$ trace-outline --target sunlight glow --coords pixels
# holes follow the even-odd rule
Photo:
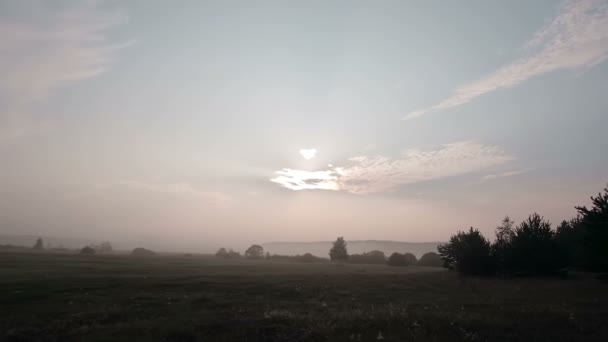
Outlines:
[[[313,148],[311,149],[300,149],[299,152],[301,155],[301,156],[307,160],[309,160],[315,157],[317,153],[317,150]]]

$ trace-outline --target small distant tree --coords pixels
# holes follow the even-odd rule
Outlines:
[[[106,253],[110,253],[113,251],[112,244],[111,246],[110,242],[103,242],[96,248],[98,253],[102,254]]]
[[[438,246],[439,254],[444,262],[445,267],[456,270],[463,274],[470,275],[489,275],[495,273],[495,265],[491,253],[491,247],[490,243],[478,230],[471,227],[468,232],[459,231],[450,238],[449,242]]]
[[[83,255],[92,255],[96,254],[96,249],[90,246],[85,246],[80,250],[80,254]]]
[[[255,244],[251,246],[245,251],[245,257],[251,259],[258,259],[263,258],[264,254],[264,251],[262,246]]]
[[[416,265],[431,267],[442,267],[443,263],[440,256],[437,253],[431,252],[423,254]]]
[[[226,255],[226,258],[233,259],[237,259],[242,257],[240,253],[235,251],[231,249],[229,249]]]
[[[148,257],[155,256],[156,254],[156,253],[148,249],[139,247],[134,249],[133,249],[131,253],[132,256],[143,257]]]
[[[348,257],[347,244],[343,237],[338,237],[330,250],[329,254],[330,258],[332,261],[337,260],[346,260]]]
[[[306,263],[315,262],[317,258],[313,255],[310,253],[306,253],[301,256],[297,258],[298,261]]]
[[[35,250],[40,250],[44,249],[44,244],[42,238],[38,238],[36,241],[35,245],[31,248]]]
[[[215,256],[218,257],[226,258],[228,254],[228,252],[225,247],[224,249],[222,246],[215,254]]]
[[[588,209],[586,206],[579,207],[575,207],[581,216],[581,223],[585,229],[584,246],[587,251],[586,261],[585,263],[587,268],[593,271],[608,271],[608,187],[606,187],[603,194],[599,193],[597,197],[591,197],[592,203],[592,207]]]
[[[401,267],[409,265],[408,261],[404,254],[399,254],[401,253],[393,252],[389,257],[386,263],[390,266],[401,266]]]

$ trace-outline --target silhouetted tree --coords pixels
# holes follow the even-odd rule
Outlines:
[[[565,259],[563,254],[558,247],[554,237],[555,233],[551,228],[551,223],[536,213],[534,213],[519,225],[517,226],[509,248],[508,259],[506,263],[510,270],[530,274],[548,274],[553,273],[565,266]]]
[[[32,248],[36,250],[40,250],[44,249],[44,246],[42,238],[38,238],[36,241],[35,245]]]
[[[571,267],[578,268],[582,268],[586,267],[587,251],[584,246],[585,242],[585,229],[583,224],[582,226],[580,216],[567,221],[563,220],[557,228],[555,234],[555,239],[558,247],[565,258],[565,262]]]
[[[390,266],[406,266],[410,265],[407,259],[404,254],[399,254],[401,253],[393,252],[389,257],[386,263]]]
[[[90,246],[85,246],[80,250],[80,254],[85,255],[92,255],[96,254],[96,252],[94,248]]]
[[[329,255],[331,260],[346,260],[348,257],[347,244],[344,239],[343,237],[338,237],[330,250]]]
[[[468,232],[459,231],[450,238],[449,242],[438,246],[439,254],[444,262],[444,266],[458,271],[463,274],[472,275],[489,275],[495,273],[495,264],[491,254],[491,247],[490,243],[478,230],[471,227]]]
[[[495,241],[492,245],[492,253],[495,259],[497,267],[500,269],[503,269],[507,267],[506,263],[512,258],[508,255],[511,251],[511,245],[513,238],[515,234],[514,227],[514,222],[508,217],[510,216],[505,216],[500,225],[496,227],[496,237]]]
[[[220,257],[224,258],[227,257],[228,253],[227,249],[222,247],[222,248],[219,249],[215,254],[216,257]]]
[[[417,265],[423,266],[434,267],[442,267],[443,263],[440,256],[436,253],[432,252],[428,252],[421,256],[421,257],[418,261]]]
[[[264,254],[264,251],[262,246],[254,244],[255,245],[250,246],[245,252],[245,257],[251,259],[258,259],[263,258]]]
[[[589,210],[586,206],[579,207],[575,207],[581,216],[581,222],[585,230],[584,245],[587,251],[586,264],[587,268],[593,271],[608,271],[608,187],[604,189],[604,193],[599,193],[597,197],[591,197],[592,202],[592,206]]]

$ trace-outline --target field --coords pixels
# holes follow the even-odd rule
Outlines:
[[[149,340],[172,341],[581,341],[608,341],[608,284],[588,275],[576,275],[565,278],[541,279],[500,279],[464,278],[438,268],[411,267],[399,268],[380,265],[310,264],[241,260],[219,260],[212,257],[171,255],[146,258],[126,256],[84,256],[65,254],[24,253],[0,253],[0,339],[8,341],[136,341]]]

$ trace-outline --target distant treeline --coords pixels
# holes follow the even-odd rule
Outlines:
[[[604,194],[599,193],[597,197],[591,197],[592,203],[591,208],[577,206],[578,216],[569,220],[564,220],[554,230],[551,223],[535,212],[517,226],[507,215],[496,229],[495,239],[492,243],[482,235],[480,231],[472,227],[467,231],[458,231],[447,243],[439,245],[438,250],[445,267],[456,270],[463,274],[472,275],[536,275],[563,274],[569,269],[573,269],[600,272],[608,272],[608,188],[604,188]]]
[[[377,250],[359,254],[348,254],[346,243],[341,236],[334,243],[333,248],[329,251],[330,259],[316,256],[310,253],[305,253],[301,255],[280,255],[268,253],[264,254],[264,250],[262,246],[258,245],[253,245],[246,250],[244,255],[234,251],[231,249],[221,248],[215,253],[216,257],[230,259],[246,258],[249,259],[261,259],[279,261],[285,261],[307,263],[319,262],[340,261],[356,264],[386,264],[390,266],[408,266],[413,265],[437,267],[442,267],[442,261],[440,257],[437,253],[431,252],[424,254],[419,261],[412,253],[393,253],[388,259],[385,255],[384,252]]]

